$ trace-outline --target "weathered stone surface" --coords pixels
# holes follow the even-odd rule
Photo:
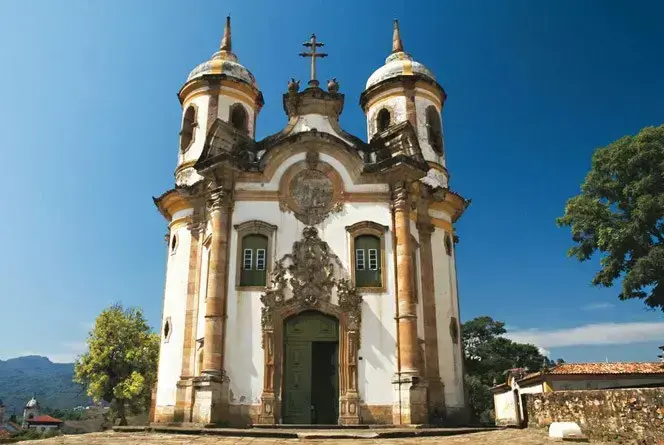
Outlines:
[[[564,391],[539,394],[529,394],[525,396],[528,421],[529,426],[545,427],[555,422],[577,422],[581,428],[582,433],[591,438],[609,440],[636,441],[646,444],[655,444],[664,439],[664,388]]]
[[[125,433],[111,432],[57,437],[49,439],[21,443],[48,445],[176,445],[187,445],[191,444],[202,445],[231,445],[235,444],[272,445],[291,443],[324,445],[353,444],[384,444],[389,445],[424,444],[428,445],[439,444],[445,445],[468,444],[505,445],[537,445],[552,444],[544,431],[531,429],[527,430],[507,429],[501,430],[447,436],[398,438],[390,439],[385,438],[345,439],[334,438],[328,439],[297,439],[242,437],[227,437],[212,435],[167,434],[147,433]],[[603,442],[606,445],[610,442]]]

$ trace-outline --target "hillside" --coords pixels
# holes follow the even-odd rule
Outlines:
[[[7,408],[7,415],[11,414],[13,410],[18,415],[22,415],[23,408],[26,402],[36,393],[37,399],[42,407],[62,409],[72,408],[79,405],[88,405],[89,399],[83,388],[72,381],[74,367],[73,363],[62,364],[51,362],[48,358],[39,356],[24,356],[4,361],[0,360],[0,398]]]

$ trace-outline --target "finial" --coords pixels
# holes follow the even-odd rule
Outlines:
[[[332,78],[334,79],[328,80],[328,91],[332,93],[337,93],[339,90],[339,84],[336,78]]]
[[[403,45],[401,38],[398,20],[396,18],[394,21],[393,28],[392,51],[392,53],[404,52]]]
[[[229,14],[226,18],[226,23],[222,40],[221,42],[220,51],[232,52],[231,29],[231,19]]]

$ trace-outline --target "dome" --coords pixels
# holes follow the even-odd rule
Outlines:
[[[210,60],[200,64],[190,72],[187,81],[211,74],[222,74],[253,86],[257,87],[255,78],[247,68],[240,64],[237,57],[232,51],[231,28],[230,17],[227,17],[224,34],[219,51],[213,54]]]
[[[35,398],[34,397],[26,404],[26,408],[32,408],[36,407],[38,403],[37,402]]]
[[[393,29],[392,53],[386,58],[385,65],[379,68],[371,75],[367,81],[365,89],[368,89],[381,82],[388,79],[400,76],[417,75],[423,76],[435,81],[435,77],[431,71],[424,65],[414,60],[409,54],[404,51],[399,28],[398,21],[395,19]]]
[[[365,90],[385,80],[404,75],[423,75],[435,81],[435,75],[424,65],[412,59],[410,55],[404,52],[397,52],[392,54],[386,59],[386,63],[372,74],[367,81]]]
[[[223,74],[227,76],[247,83],[253,86],[257,86],[255,78],[249,70],[238,62],[236,57],[228,57],[228,55],[224,58],[219,57],[221,51],[213,55],[212,59],[200,64],[190,72],[187,81],[190,81],[208,74]]]

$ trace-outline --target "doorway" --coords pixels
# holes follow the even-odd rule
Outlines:
[[[283,402],[282,411],[284,424],[338,424],[339,390],[339,354],[338,350],[339,334],[339,324],[337,319],[316,311],[307,311],[285,320],[284,333]]]

